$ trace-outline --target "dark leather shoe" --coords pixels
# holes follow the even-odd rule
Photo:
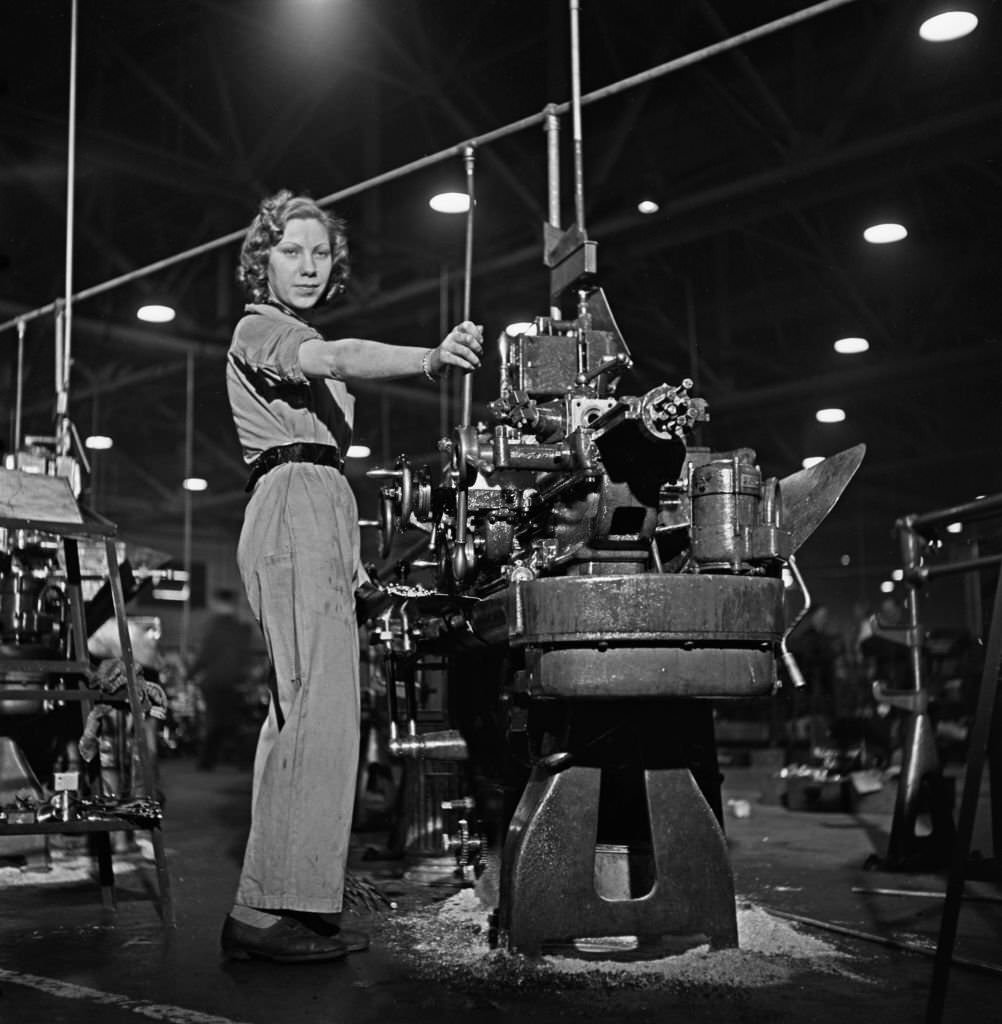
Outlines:
[[[370,938],[368,934],[359,930],[349,929],[339,927],[334,934],[334,938],[340,940],[346,947],[349,953],[365,951],[369,949],[370,945]]]
[[[365,951],[370,948],[370,936],[361,930],[342,927],[339,922],[341,914],[327,915],[318,913],[306,912],[284,911],[283,916],[295,921],[310,930],[321,936],[337,939],[345,945],[349,953]]]
[[[293,963],[342,959],[349,951],[349,945],[337,934],[321,935],[289,917],[276,917],[275,923],[263,928],[251,926],[239,921],[228,915],[224,923],[221,938],[222,953],[228,958],[243,960],[254,958],[269,960],[281,963]]]

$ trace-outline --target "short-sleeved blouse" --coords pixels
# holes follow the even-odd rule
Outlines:
[[[249,304],[236,326],[228,353],[226,376],[228,396],[245,463],[250,464],[265,449],[296,442],[307,442],[337,445],[344,454],[350,445],[354,414],[355,400],[342,380],[306,377],[299,360],[299,348],[306,340],[321,337],[315,328],[278,308],[267,304]]]

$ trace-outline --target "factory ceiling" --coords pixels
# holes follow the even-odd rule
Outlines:
[[[894,564],[894,519],[1001,491],[999,394],[1002,389],[1002,63],[1002,11],[984,0],[963,4],[981,19],[976,32],[954,42],[925,43],[916,32],[931,5],[905,0],[838,2],[732,49],[714,45],[809,7],[805,0],[581,0],[581,78],[584,95],[671,61],[673,71],[583,106],[583,191],[587,233],[598,242],[599,278],[635,360],[626,394],[691,376],[713,416],[703,441],[718,449],[752,446],[766,475],[786,476],[811,457],[866,442],[867,459],[837,511],[802,553],[819,580],[852,584],[866,598]],[[233,275],[237,244],[208,245],[246,226],[262,196],[284,186],[324,197],[446,149],[456,153],[336,203],[349,224],[354,270],[347,294],[323,319],[326,332],[430,346],[463,309],[465,218],[436,214],[426,204],[432,192],[464,188],[461,144],[570,99],[570,22],[566,0],[146,0],[79,3],[72,285],[76,293],[202,245],[205,253],[73,304],[70,413],[79,432],[112,435],[114,449],[93,454],[93,505],[128,531],[181,532],[189,394],[193,469],[210,487],[192,498],[194,530],[207,536],[236,535],[242,510],[244,472],[226,406],[222,359],[241,303]],[[9,320],[64,295],[71,25],[67,0],[37,0],[4,11],[5,65],[0,82],[0,319]],[[541,261],[547,193],[545,136],[537,119],[524,129],[476,147],[476,207],[471,306],[489,337],[548,310],[548,273]],[[431,461],[444,422],[435,388],[418,380],[360,389],[358,433],[373,448],[373,459],[350,466],[364,516],[375,513],[375,490],[363,469],[404,452]],[[54,408],[52,316],[27,324],[23,373],[23,433],[51,434]],[[16,332],[0,332],[0,435],[11,441],[17,377]],[[562,116],[562,226],[574,220],[570,117]],[[868,245],[861,231],[874,221],[900,221],[910,234],[897,244]],[[179,315],[163,328],[138,323],[134,310],[146,301],[170,301]],[[497,356],[475,382],[478,416],[497,392]],[[868,338],[866,354],[839,356],[832,343],[844,335]],[[818,424],[816,410],[843,407],[844,423]],[[641,199],[659,204],[657,213],[639,213]]]

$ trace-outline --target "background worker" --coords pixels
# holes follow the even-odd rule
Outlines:
[[[200,739],[197,767],[204,771],[214,770],[226,741],[233,742],[240,723],[243,685],[246,681],[252,646],[252,626],[238,617],[238,595],[234,590],[221,588],[213,593],[210,603],[211,616],[203,633],[199,651],[189,671],[201,694],[204,716]]]

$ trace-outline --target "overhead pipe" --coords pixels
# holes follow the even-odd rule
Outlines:
[[[702,48],[581,96],[582,107],[650,82],[671,73],[685,69],[710,58],[847,5],[859,0],[825,0],[816,4]],[[570,111],[570,102],[550,104],[543,110],[472,138],[459,145],[453,145],[347,187],[317,200],[318,206],[327,206],[434,165],[453,156],[467,146],[480,147],[544,122],[549,112],[561,115]],[[78,292],[72,299],[80,302],[243,239],[247,229],[243,228]],[[0,323],[0,332],[13,328],[21,318],[29,321],[54,312],[57,304],[53,302]]]

